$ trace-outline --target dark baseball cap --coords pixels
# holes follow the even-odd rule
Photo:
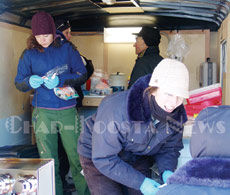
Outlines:
[[[61,32],[71,27],[69,20],[63,19],[58,19],[56,20],[55,21],[55,25],[57,30],[61,31]]]
[[[151,27],[145,26],[144,28],[143,26],[139,33],[134,33],[132,34],[143,38],[144,41],[147,46],[158,46],[160,42],[161,37],[159,29]]]

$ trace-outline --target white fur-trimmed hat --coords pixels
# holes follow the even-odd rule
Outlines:
[[[189,73],[185,65],[181,62],[174,59],[172,59],[166,58],[161,61],[154,70],[151,77],[149,84],[149,86],[153,86],[158,87],[164,91],[170,94],[185,98],[189,98]]]

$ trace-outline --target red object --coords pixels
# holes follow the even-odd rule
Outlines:
[[[202,110],[207,107],[217,105],[221,105],[222,103],[222,90],[220,86],[220,84],[215,84],[207,87],[204,87],[200,89],[192,91],[190,94],[189,98],[187,99],[187,103],[185,106],[185,110],[186,108],[187,115],[194,116],[194,114],[197,114]]]
[[[208,106],[204,106],[199,104],[195,105],[196,104],[192,105],[187,104],[186,106],[185,104],[185,108],[187,115],[191,116],[195,116],[193,115],[197,114],[202,110]]]
[[[88,79],[86,82],[86,90],[89,91],[90,91],[91,85],[91,79]]]

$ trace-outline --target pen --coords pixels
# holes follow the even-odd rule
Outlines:
[[[159,186],[158,187],[158,188],[162,188],[166,186],[168,184],[166,183],[164,184],[163,184]]]

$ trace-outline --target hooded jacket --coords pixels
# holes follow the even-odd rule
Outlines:
[[[194,159],[191,160],[177,170],[167,181],[168,185],[160,190],[157,194],[162,195],[168,195],[175,194],[180,195],[184,194],[189,195],[199,194],[216,195],[220,194],[223,195],[230,195],[230,152],[229,148],[230,132],[229,128],[230,124],[230,106],[220,106],[218,107],[209,107],[200,112],[200,113],[196,119],[193,127],[191,140],[190,143],[190,150],[191,154]]]
[[[129,83],[129,88],[134,84],[136,80],[142,76],[144,76],[148,74],[152,74],[153,71],[158,64],[163,58],[159,55],[159,48],[154,46],[149,46],[144,53],[145,54],[141,57],[138,57],[136,60],[136,62],[132,71]]]
[[[78,146],[78,153],[83,156],[92,159],[95,166],[101,173],[115,181],[132,188],[139,190],[145,176],[130,165],[142,156],[152,156],[157,164],[160,175],[165,169],[174,171],[177,165],[177,161],[180,154],[179,152],[183,147],[182,140],[183,124],[187,119],[183,105],[178,107],[179,111],[177,115],[172,119],[166,122],[162,122],[154,123],[155,119],[151,118],[151,112],[149,104],[146,97],[143,99],[143,94],[148,85],[151,75],[148,75],[141,78],[128,90],[114,94],[108,97],[104,98],[98,109],[96,114],[85,120],[84,128],[79,139]]]
[[[78,51],[69,43],[65,41],[59,41],[60,46],[56,47],[51,44],[48,48],[44,48],[44,52],[41,52],[36,49],[26,49],[23,53],[19,60],[18,69],[15,81],[16,88],[21,91],[26,92],[32,89],[29,83],[29,80],[32,75],[37,75],[41,77],[46,76],[49,71],[56,72],[59,78],[59,84],[57,87],[69,86],[73,87],[77,84],[81,85],[86,81],[87,77],[87,73]],[[55,109],[69,107],[76,105],[76,99],[71,99],[67,101],[61,99],[55,95],[54,90],[47,89],[43,84],[35,90],[33,101],[32,105],[37,107]]]

